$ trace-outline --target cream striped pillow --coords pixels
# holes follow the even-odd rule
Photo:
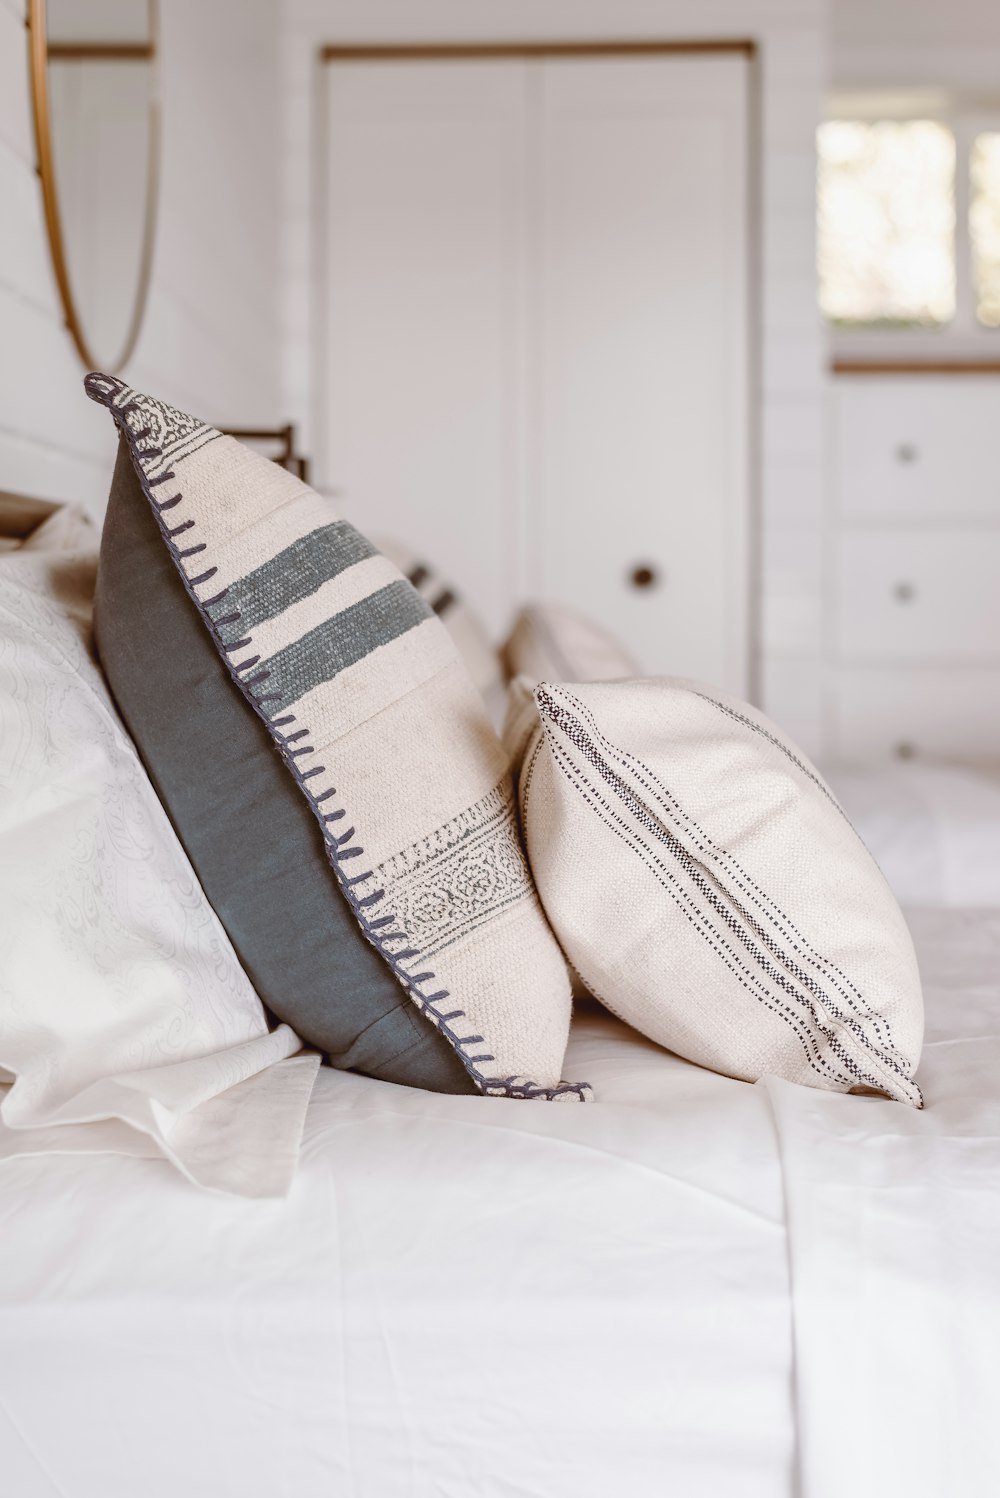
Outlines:
[[[294,476],[220,432],[105,375],[90,374],[85,382],[88,395],[108,408],[127,441],[138,475],[186,588],[237,686],[265,722],[282,757],[322,827],[329,858],[356,920],[414,1003],[444,1033],[482,1093],[519,1098],[584,1099],[588,1088],[560,1081],[570,1018],[570,990],[564,959],[544,919],[519,842],[507,759],[445,628],[398,569],[319,496]]]
[[[922,995],[913,947],[904,919],[882,875],[817,772],[769,720],[741,701],[697,683],[671,678],[582,685],[540,684],[535,690],[534,733],[525,721],[525,684],[515,687],[507,741],[524,755],[520,781],[522,821],[533,873],[552,926],[588,989],[612,1010],[665,1047],[716,1071],[751,1081],[769,1073],[808,1085],[838,1091],[874,1091],[920,1107],[921,1093],[913,1079],[923,1033]]]

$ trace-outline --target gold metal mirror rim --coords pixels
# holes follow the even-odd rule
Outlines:
[[[160,124],[158,90],[158,19],[157,0],[147,0],[152,48],[153,87],[149,107],[149,145],[146,199],[141,256],[134,303],[122,351],[113,362],[97,360],[88,344],[70,280],[55,178],[48,96],[48,59],[46,0],[30,0],[27,20],[33,120],[38,174],[40,179],[48,239],[53,269],[63,307],[66,328],[86,369],[102,368],[110,374],[120,371],[132,354],[138,338],[148,296],[158,200]]]

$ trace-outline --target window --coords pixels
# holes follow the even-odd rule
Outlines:
[[[955,311],[954,225],[955,143],[951,131],[934,121],[878,122],[830,121],[819,130],[819,258],[820,304],[824,314],[834,325],[933,327],[949,322]]]
[[[946,118],[835,118],[822,125],[818,133],[818,272],[820,309],[833,329],[910,330],[978,337],[1000,329],[1000,128],[989,129],[952,111]]]
[[[1000,133],[985,133],[976,136],[971,153],[971,180],[970,225],[974,274],[976,317],[985,328],[1000,328]]]

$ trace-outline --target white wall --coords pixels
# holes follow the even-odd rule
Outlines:
[[[1000,7],[995,0],[831,0],[831,79],[838,87],[941,87],[982,89],[1000,92]]]
[[[826,0],[418,0],[162,0],[164,154],[160,220],[151,300],[143,336],[126,377],[209,419],[234,424],[299,420],[310,451],[316,279],[311,261],[319,44],[338,40],[752,37],[759,43],[760,233],[757,420],[761,569],[761,697],[768,710],[809,749],[819,751],[822,731],[821,644],[824,339],[816,311],[814,271],[814,135],[825,85]],[[24,0],[0,0],[0,416],[0,487],[102,503],[111,434],[80,390],[80,369],[54,297],[33,164],[23,26]]]
[[[281,264],[284,408],[304,427],[307,451],[316,414],[312,363],[317,351],[318,283],[311,245],[322,208],[315,182],[320,67],[316,52],[323,43],[358,41],[753,37],[759,45],[761,175],[760,180],[759,359],[756,419],[761,510],[761,694],[765,707],[807,747],[818,752],[822,728],[821,653],[823,410],[825,347],[816,309],[814,247],[814,134],[825,88],[826,0],[419,0],[283,0],[284,202]]]
[[[216,423],[274,425],[281,419],[277,315],[278,138],[278,0],[161,0],[163,144],[158,232],[149,305],[141,339],[124,378]],[[98,514],[106,496],[114,444],[106,415],[83,396],[81,364],[63,324],[48,255],[40,191],[35,176],[23,0],[0,1],[0,488],[53,498],[82,500]]]

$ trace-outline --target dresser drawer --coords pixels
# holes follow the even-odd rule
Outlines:
[[[840,669],[832,674],[832,699],[833,757],[849,761],[885,760],[902,757],[944,758],[967,762],[1000,763],[1000,669],[945,669],[899,667]]]
[[[832,384],[832,451],[834,464],[836,505],[840,517],[984,519],[1000,517],[1000,375],[942,377],[837,377]]]
[[[846,531],[837,539],[834,638],[836,655],[839,661],[969,663],[1000,662],[1000,529],[951,532],[913,531]]]

